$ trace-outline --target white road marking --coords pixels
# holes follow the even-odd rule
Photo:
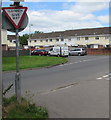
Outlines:
[[[110,75],[104,75],[103,77],[105,78],[109,76]]]
[[[99,80],[103,79],[106,80],[110,80],[111,79],[110,75],[111,73],[109,73],[109,74],[101,76],[101,77],[95,79]]]
[[[102,79],[102,77],[96,79],[98,79],[98,80]]]
[[[107,57],[101,57],[103,58],[99,58],[89,59],[84,60],[73,62],[75,63],[68,63],[60,65],[59,66],[61,67],[67,65],[77,64],[78,63],[91,61],[96,60],[103,59]],[[110,74],[111,76],[111,73]]]
[[[83,60],[85,62],[88,60]]]

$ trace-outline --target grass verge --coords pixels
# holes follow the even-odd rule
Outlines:
[[[46,109],[47,108],[40,107],[42,106],[37,106],[34,104],[30,104],[26,99],[22,98],[21,102],[19,105],[16,101],[16,100],[15,96],[8,98],[4,98],[3,101],[3,107],[4,105],[3,110],[3,118],[48,118],[48,113]]]
[[[36,68],[38,68],[52,66],[57,64],[61,64],[64,63],[68,61],[66,58],[60,57],[43,56],[20,56],[20,69]],[[2,64],[3,68],[2,67],[3,71],[8,71],[17,69],[16,68],[16,58],[14,57],[3,57],[3,66]]]

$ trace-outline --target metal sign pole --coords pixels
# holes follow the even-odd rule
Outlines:
[[[21,102],[21,81],[20,77],[19,64],[19,38],[18,29],[16,29],[16,69],[15,82],[15,89],[16,97],[18,102]]]
[[[3,88],[2,81],[2,43],[1,45],[2,37],[1,33],[2,25],[2,17],[1,13],[2,5],[2,0],[0,0],[0,120],[2,117],[2,91],[3,93],[2,89],[3,90],[2,86]]]

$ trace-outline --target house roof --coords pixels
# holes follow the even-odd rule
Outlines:
[[[103,27],[101,28],[91,28],[83,29],[69,30],[56,32],[44,33],[35,34],[30,38],[33,39],[38,39],[49,38],[60,37],[64,37],[77,36],[92,35],[98,35],[107,34],[111,34],[111,29],[110,31],[111,27]]]
[[[16,38],[16,36],[14,35],[7,35],[7,40],[15,40]]]

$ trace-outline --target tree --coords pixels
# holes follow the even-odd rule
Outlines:
[[[36,34],[42,33],[44,32],[36,31],[33,33]]]
[[[24,46],[22,45],[28,45],[28,43],[27,38],[28,40],[30,36],[31,37],[35,34],[39,34],[44,32],[36,31],[35,32],[30,34],[29,36],[29,34],[25,34],[19,37],[20,41],[20,45]]]
[[[20,45],[24,46],[22,45],[28,45],[28,41],[26,40],[30,37],[29,36],[28,34],[24,34],[24,35],[19,37],[20,41]]]

